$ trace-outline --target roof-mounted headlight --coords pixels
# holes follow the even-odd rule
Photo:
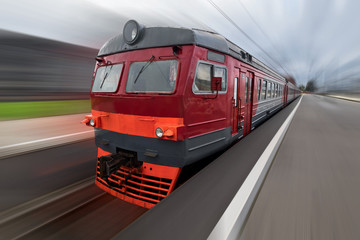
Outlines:
[[[145,26],[141,25],[134,20],[129,20],[125,25],[123,31],[123,37],[125,42],[130,45],[135,43],[138,39],[139,40],[142,34],[144,27]]]

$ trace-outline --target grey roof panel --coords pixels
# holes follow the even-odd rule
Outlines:
[[[153,27],[149,28],[144,28],[142,34],[135,44],[130,45],[125,42],[122,33],[107,41],[100,50],[97,56],[104,56],[117,53],[141,49],[182,45],[196,45],[220,52],[231,56],[239,60],[247,63],[258,69],[267,73],[275,78],[279,78],[285,81],[285,78],[280,75],[257,59],[252,56],[252,61],[250,61],[241,57],[241,51],[246,52],[246,51],[217,33],[194,29],[163,27]]]
[[[120,34],[106,42],[100,50],[97,56],[103,56],[116,53],[140,49],[159,47],[171,46],[178,45],[189,45],[193,44],[216,50],[220,52],[227,53],[229,52],[229,48],[227,42],[225,38],[218,34],[199,30],[194,30],[182,28],[174,28],[156,27],[151,28],[145,28],[143,33],[139,40],[135,44],[131,45],[127,44],[124,40],[122,34]]]
[[[140,38],[135,44],[131,45],[128,44],[124,41],[122,33],[106,42],[103,47],[99,50],[98,56],[103,56],[116,53],[129,51],[133,50],[150,48],[159,47],[163,47],[177,45],[182,45],[195,44],[195,39],[193,30],[187,29],[168,28],[160,27],[155,27],[153,28],[145,28]]]
[[[201,46],[227,54],[229,54],[229,47],[226,39],[222,36],[218,34],[199,30],[193,30],[194,32],[195,40],[194,44],[200,46]]]

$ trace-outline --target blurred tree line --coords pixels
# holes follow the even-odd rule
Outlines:
[[[317,89],[317,87],[314,79],[312,79],[308,81],[305,88],[305,91],[311,92],[315,92]]]

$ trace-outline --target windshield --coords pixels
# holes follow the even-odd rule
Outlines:
[[[126,88],[126,92],[134,93],[141,92],[169,93],[172,93],[174,90],[177,76],[178,62],[177,60],[166,60],[168,61],[135,62],[130,65],[129,73]]]
[[[111,65],[99,67],[97,70],[94,82],[92,89],[93,92],[114,92],[117,90],[123,66],[123,64],[117,64],[115,65]]]

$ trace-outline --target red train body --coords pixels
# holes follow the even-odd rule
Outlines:
[[[96,184],[105,191],[124,200],[145,207],[150,208],[163,199],[173,190],[182,168],[223,149],[246,135],[268,117],[297,97],[300,91],[294,85],[237,46],[218,34],[199,30],[172,28],[145,28],[132,20],[125,25],[123,33],[107,42],[99,52],[93,78],[91,95],[92,115],[86,117],[83,122],[95,128],[95,137],[98,153]]]

